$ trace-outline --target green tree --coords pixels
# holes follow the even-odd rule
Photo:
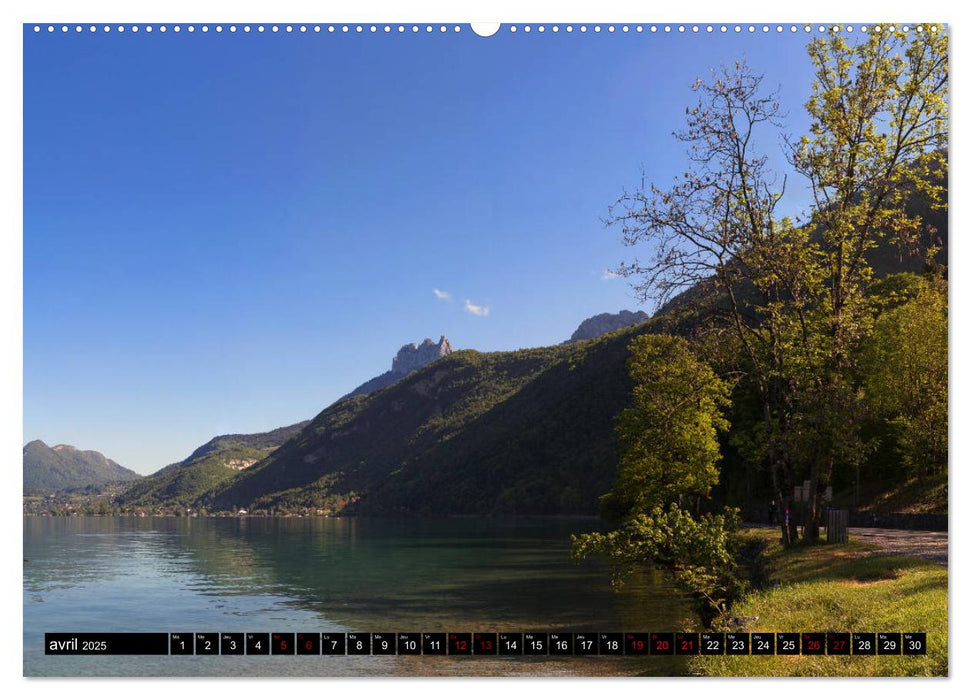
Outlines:
[[[870,285],[867,292],[870,303],[871,313],[875,317],[886,311],[897,307],[909,301],[926,292],[928,285],[928,280],[925,276],[914,273],[903,272],[891,274],[877,281]],[[946,282],[942,278],[941,283],[946,286]],[[943,292],[946,298],[946,288]]]
[[[810,223],[818,235],[817,260],[824,274],[811,291],[814,317],[812,346],[819,359],[801,383],[805,421],[819,438],[809,472],[812,487],[811,518],[807,535],[815,539],[823,514],[823,495],[836,467],[860,460],[862,445],[854,428],[858,405],[848,378],[854,373],[854,349],[867,334],[867,289],[873,279],[867,253],[885,242],[905,247],[916,246],[923,228],[921,217],[908,211],[906,201],[917,191],[933,206],[944,206],[948,113],[947,106],[948,70],[946,33],[934,25],[905,33],[899,28],[875,27],[863,41],[850,42],[839,32],[811,42],[807,48],[815,69],[813,91],[806,108],[812,120],[808,134],[800,139],[792,151],[792,164],[809,181],[815,202]]]
[[[798,407],[791,389],[793,371],[814,356],[808,352],[810,289],[819,282],[820,269],[809,243],[809,231],[775,212],[785,192],[786,180],[769,168],[769,158],[755,147],[781,125],[782,111],[774,95],[765,93],[761,78],[744,61],[712,74],[710,81],[697,81],[693,89],[700,95],[697,106],[687,109],[686,128],[676,136],[688,145],[689,168],[666,190],[653,185],[623,195],[611,208],[607,224],[621,227],[626,245],[647,244],[653,254],[646,260],[620,264],[619,273],[641,280],[634,287],[643,299],[661,303],[690,288],[696,305],[708,307],[708,330],[732,334],[738,352],[727,362],[744,376],[745,383],[759,398],[765,459],[779,509],[790,508],[799,449],[794,445],[792,424]],[[795,522],[781,532],[786,543],[795,536]]]
[[[621,453],[617,480],[611,492],[601,499],[602,513],[607,520],[622,521],[639,512],[650,512],[656,507],[696,505],[699,498],[706,497],[718,480],[717,464],[720,454],[717,432],[729,428],[722,411],[728,402],[728,384],[714,374],[710,366],[695,357],[685,339],[667,335],[641,335],[631,343],[628,368],[634,384],[632,405],[617,416],[616,431]]]
[[[898,448],[902,463],[910,475],[918,477],[946,472],[948,453],[948,329],[946,283],[942,280],[925,286],[914,298],[882,314],[876,321],[863,352],[863,382],[866,396],[876,413],[896,429]]]
[[[606,555],[612,564],[612,584],[618,588],[637,567],[650,564],[668,571],[677,585],[692,594],[700,601],[703,617],[708,621],[727,610],[729,603],[744,589],[736,573],[735,557],[737,546],[734,535],[738,526],[737,510],[727,508],[724,514],[707,514],[697,517],[673,504],[665,509],[658,507],[649,512],[637,514],[621,528],[607,533],[592,533],[573,537],[572,557],[576,563],[593,554]]]
[[[615,487],[601,499],[603,517],[623,524],[609,533],[591,533],[573,538],[572,556],[577,562],[594,553],[607,556],[613,564],[613,585],[620,586],[634,567],[652,564],[670,573],[677,584],[697,597],[707,618],[724,611],[727,603],[739,590],[735,574],[733,534],[737,528],[737,511],[729,510],[720,515],[700,514],[700,502],[718,482],[717,463],[721,456],[716,433],[729,427],[722,410],[728,405],[729,386],[707,364],[696,357],[685,338],[655,334],[639,336],[631,343],[628,367],[634,383],[632,406],[617,415],[616,430],[622,453]],[[695,514],[683,504],[694,505]]]
[[[917,193],[933,206],[943,206],[947,137],[947,37],[932,26],[906,32],[878,27],[853,44],[835,32],[808,45],[816,76],[806,108],[811,118],[810,132],[787,149],[794,168],[808,180],[816,205],[802,224],[776,214],[786,190],[786,178],[775,174],[754,144],[768,142],[782,121],[779,103],[762,89],[762,80],[742,61],[694,85],[701,100],[687,111],[687,126],[677,137],[689,145],[687,171],[665,190],[651,185],[623,195],[611,209],[607,224],[621,226],[626,245],[648,244],[649,259],[620,264],[619,273],[639,279],[634,286],[643,299],[661,303],[690,288],[696,304],[709,306],[709,327],[734,334],[739,350],[733,369],[741,372],[762,406],[762,426],[749,432],[764,442],[765,451],[748,449],[749,454],[764,454],[779,508],[791,508],[795,478],[809,475],[813,491],[806,537],[816,539],[823,514],[823,498],[837,468],[858,465],[868,450],[860,435],[864,412],[856,384],[858,349],[869,330],[871,315],[866,292],[874,277],[867,255],[880,245],[917,246],[927,229],[920,216],[907,211],[907,199]],[[782,532],[786,544],[796,537],[795,522]]]

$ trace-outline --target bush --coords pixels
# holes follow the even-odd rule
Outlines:
[[[703,617],[708,621],[726,612],[729,604],[743,592],[744,585],[736,574],[735,556],[738,546],[737,534],[739,518],[737,509],[725,509],[722,514],[706,514],[696,518],[673,503],[666,509],[656,508],[649,514],[643,513],[635,516],[622,527],[607,533],[592,533],[572,537],[572,557],[577,563],[591,554],[602,554],[610,559],[612,566],[612,585],[621,587],[629,575],[639,566],[654,565],[668,572],[679,587],[697,598]]]

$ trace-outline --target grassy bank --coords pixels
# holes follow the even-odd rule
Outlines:
[[[880,513],[925,513],[948,514],[948,478],[946,473],[918,478],[912,478],[902,481],[895,479],[888,481],[871,481],[858,487],[853,487],[834,495],[834,506],[870,510]]]
[[[794,656],[696,657],[689,662],[692,674],[713,676],[947,676],[948,568],[917,558],[881,555],[867,545],[855,541],[840,545],[799,546],[784,551],[774,531],[758,530],[746,534],[766,541],[759,563],[764,588],[744,598],[731,609],[734,618],[758,618],[746,624],[745,631],[927,632],[927,656]]]

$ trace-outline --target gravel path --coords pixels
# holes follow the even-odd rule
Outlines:
[[[948,562],[948,533],[944,532],[919,531],[876,528],[858,528],[850,527],[849,532],[850,537],[859,541],[871,544],[889,553],[923,558],[946,566]]]

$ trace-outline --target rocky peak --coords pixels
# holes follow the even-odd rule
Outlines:
[[[360,385],[342,398],[360,395],[366,395],[395,383],[414,371],[452,353],[453,349],[447,337],[442,335],[437,344],[428,337],[419,344],[412,343],[402,346],[393,359],[392,369]]]
[[[406,344],[400,348],[393,360],[391,372],[396,375],[405,375],[452,353],[453,349],[447,337],[442,335],[437,344],[430,338],[425,338],[419,346],[414,343]]]

